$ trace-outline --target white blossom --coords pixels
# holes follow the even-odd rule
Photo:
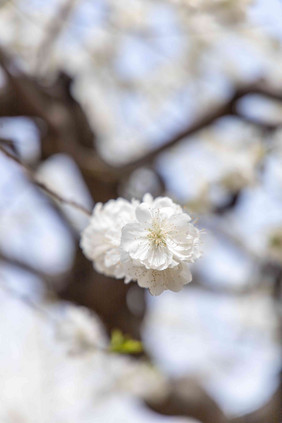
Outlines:
[[[152,269],[146,269],[143,265],[143,267],[135,265],[133,261],[127,260],[125,263],[126,267],[126,271],[127,277],[126,282],[130,282],[132,280],[136,280],[139,286],[144,288],[148,288],[152,295],[159,295],[165,290],[170,290],[176,292],[180,291],[185,284],[189,283],[192,279],[192,275],[187,263],[181,264],[173,268],[168,268],[164,270],[160,271]]]
[[[104,205],[97,203],[93,211],[89,224],[83,232],[80,245],[84,253],[93,263],[96,270],[106,275],[120,278],[125,277],[123,267],[120,261],[120,248],[121,230],[124,225],[134,219],[134,214],[136,203],[132,203],[120,198],[116,200],[110,200]]]
[[[123,199],[111,200],[103,206],[100,202],[95,207],[89,224],[82,234],[81,246],[85,254],[93,263],[96,270],[104,274],[118,278],[125,277],[125,282],[136,281],[140,287],[148,288],[152,295],[159,295],[165,290],[179,291],[183,286],[191,281],[192,276],[187,263],[192,263],[201,256],[200,245],[200,232],[191,222],[190,216],[183,212],[182,208],[167,197],[159,197],[154,200],[151,195],[146,194],[141,204],[136,201],[129,202]]]
[[[130,255],[129,256],[147,269],[162,270],[178,266],[183,261],[194,262],[199,255],[198,246],[199,232],[191,222],[190,216],[182,211],[181,207],[172,202],[172,200],[166,197],[159,197],[150,204],[145,202],[137,206],[135,214],[137,221],[133,223],[129,223],[122,228],[121,248]]]
[[[167,289],[174,291],[178,291],[193,279],[187,263],[192,263],[201,256],[200,245],[200,231],[191,223],[191,219],[189,215],[183,212],[182,208],[167,197],[159,197],[154,200],[148,195],[144,197],[144,202],[137,206],[135,212],[136,218],[135,222],[126,224],[122,230],[121,244],[122,256],[122,260],[127,278],[126,282],[132,279],[136,280],[140,287],[149,288],[152,295],[158,295]]]

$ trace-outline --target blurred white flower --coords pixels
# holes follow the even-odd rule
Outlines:
[[[165,375],[161,374],[157,369],[149,363],[144,361],[138,361],[130,357],[116,354],[102,354],[100,356],[100,364],[103,369],[104,379],[105,377],[104,388],[110,393],[126,393],[147,400],[150,398],[159,399],[163,398],[168,393],[168,382]]]
[[[142,338],[146,349],[152,358],[154,364],[173,379],[181,378],[189,376],[196,378],[226,413],[231,416],[247,413],[259,407],[268,401],[275,391],[279,382],[278,374],[281,368],[281,351],[278,334],[279,328],[278,316],[269,293],[265,289],[253,291],[244,295],[223,295],[205,291],[199,288],[192,287],[178,295],[168,293],[156,299],[150,295],[147,304],[148,308],[143,325]],[[217,333],[215,337],[215,327]]]
[[[86,310],[62,303],[50,306],[44,303],[37,303],[46,312],[42,314],[0,290],[0,334],[6,339],[0,350],[0,374],[5,383],[0,384],[0,421],[4,423],[47,423],[51,422],[64,423],[114,422],[116,423],[157,421],[144,406],[132,409],[123,399],[127,398],[133,403],[149,396],[158,398],[166,394],[167,384],[166,378],[150,365],[128,357],[104,352],[100,350],[88,350],[86,354],[68,355],[53,333],[53,320],[47,316],[61,318],[63,323],[65,312],[69,319],[75,321],[75,325],[70,324],[66,331],[67,339],[72,338],[72,330],[76,334],[75,326],[82,327],[87,334],[87,338],[95,342],[104,339],[98,332],[103,329],[102,324],[95,314],[89,319]],[[121,406],[123,410],[121,417],[117,412]],[[167,422],[165,417],[159,422]],[[149,414],[142,418],[143,412]]]
[[[70,353],[79,353],[85,351],[93,350],[101,348],[106,348],[108,341],[103,327],[95,313],[84,307],[79,307],[69,304],[65,307],[61,307],[64,305],[60,303],[58,313],[59,311],[59,318],[58,323],[56,326],[56,334],[57,338],[65,343]]]
[[[120,261],[120,249],[121,229],[125,224],[134,220],[135,213],[136,202],[129,202],[126,200],[119,198],[116,200],[110,200],[104,205],[98,203],[94,208],[89,224],[83,232],[80,245],[86,257],[93,261],[94,266],[96,270],[108,276],[112,276],[117,278],[121,278],[125,276],[123,266]]]

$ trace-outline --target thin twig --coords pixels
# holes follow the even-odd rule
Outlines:
[[[32,171],[29,167],[25,165],[15,156],[0,145],[0,151],[7,157],[12,160],[20,166],[27,174],[32,183],[34,184],[56,200],[63,204],[65,204],[77,209],[78,210],[89,216],[91,215],[91,212],[83,206],[75,201],[67,199],[66,199],[56,192],[52,190],[43,183],[37,180]]]
[[[46,312],[44,308],[39,306],[36,302],[32,301],[29,297],[18,292],[14,289],[10,287],[7,283],[3,284],[4,283],[0,283],[0,288],[10,295],[12,297],[20,301],[26,305],[33,310],[39,313],[42,317],[46,318],[47,317],[48,319],[53,318],[53,316]],[[0,280],[2,281],[5,279],[1,273],[0,274]]]
[[[44,272],[21,260],[7,255],[0,250],[0,261],[2,261],[8,264],[8,265],[18,267],[25,271],[30,273],[40,278],[44,279],[49,278],[47,279],[51,279],[52,277],[51,275]],[[54,277],[55,278],[58,276],[56,275]]]
[[[62,197],[57,193],[53,191],[44,184],[41,182],[35,180],[34,182],[39,188],[43,189],[46,193],[50,195],[55,199],[63,204],[66,204],[79,210],[88,216],[92,215],[91,214],[91,212],[83,206],[78,203],[77,202],[72,200],[68,200]]]

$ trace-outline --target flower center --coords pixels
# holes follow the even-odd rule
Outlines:
[[[156,246],[161,246],[159,245],[166,246],[166,234],[159,226],[155,226],[155,224],[153,227],[148,229],[148,233],[147,238]]]

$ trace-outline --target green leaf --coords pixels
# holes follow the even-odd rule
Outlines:
[[[112,352],[123,354],[135,354],[139,353],[143,351],[143,347],[141,342],[133,339],[128,336],[123,334],[120,330],[116,329],[112,331],[110,344],[109,349]]]

